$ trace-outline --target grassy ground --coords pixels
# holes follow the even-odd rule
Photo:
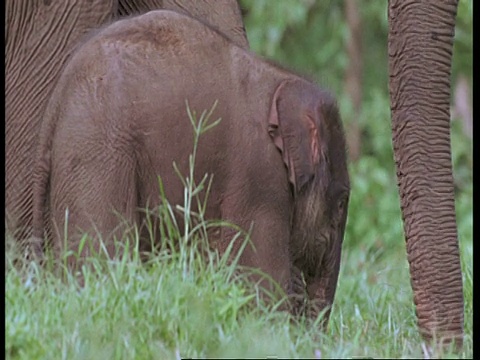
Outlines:
[[[234,272],[233,267],[209,252],[210,261],[205,261],[195,248],[182,240],[176,240],[180,248],[171,252],[163,251],[151,258],[147,265],[142,264],[137,253],[126,251],[117,261],[104,261],[100,256],[92,257],[82,271],[85,283],[81,288],[71,276],[63,280],[51,271],[32,264],[13,268],[14,249],[6,251],[5,296],[5,314],[6,318],[5,353],[7,359],[177,359],[181,357],[277,357],[281,358],[416,357],[457,357],[468,358],[473,356],[472,321],[473,302],[472,243],[472,184],[466,180],[457,194],[457,211],[464,280],[465,308],[465,335],[463,352],[457,355],[441,352],[427,353],[427,348],[418,334],[403,240],[399,203],[393,167],[386,169],[380,164],[376,155],[364,157],[350,168],[352,187],[348,221],[338,288],[328,330],[323,334],[315,323],[292,319],[290,315],[265,305],[257,289]],[[189,240],[198,243],[202,233],[200,228]],[[195,186],[186,182],[186,187],[193,191]]]
[[[308,324],[304,321],[295,322],[286,314],[265,306],[253,286],[236,277],[229,266],[208,264],[194,251],[187,247],[169,255],[163,253],[152,259],[148,266],[142,265],[138,258],[105,263],[98,259],[90,259],[94,269],[84,268],[85,287],[80,288],[72,277],[63,282],[51,272],[31,266],[29,271],[18,271],[11,269],[6,273],[6,356],[12,359],[149,359],[189,357],[318,357],[327,358],[360,356],[383,357],[425,357],[417,331],[406,262],[401,253],[375,245],[362,249],[345,251],[335,304],[327,334],[322,334],[314,324]],[[466,327],[465,344],[462,357],[472,357],[472,286],[471,247],[462,246],[463,254]]]

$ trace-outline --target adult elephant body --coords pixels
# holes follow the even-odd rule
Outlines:
[[[6,106],[6,147],[5,202],[7,231],[17,239],[27,239],[31,233],[32,215],[32,174],[35,145],[43,111],[61,70],[77,44],[92,29],[109,22],[119,16],[132,14],[164,7],[173,10],[189,14],[202,20],[225,34],[241,47],[248,47],[247,41],[239,8],[236,0],[119,0],[68,0],[56,1],[34,0],[6,0],[6,53],[5,64],[6,82],[5,86]]]
[[[6,82],[5,86],[6,108],[6,170],[5,177],[6,222],[7,230],[18,238],[25,238],[31,232],[32,214],[32,174],[34,155],[34,149],[43,111],[61,67],[66,61],[72,49],[79,38],[92,28],[109,20],[112,11],[113,1],[78,1],[74,0],[56,1],[51,5],[39,0],[8,0],[6,6]]]
[[[183,174],[187,174],[189,159],[193,146],[193,130],[187,115],[185,101],[198,112],[208,109],[219,100],[212,117],[222,119],[218,125],[201,136],[196,155],[196,173],[200,178],[206,173],[214,175],[206,212],[207,219],[226,219],[247,230],[252,226],[252,246],[248,245],[240,258],[241,264],[264,270],[290,293],[298,270],[303,272],[313,310],[317,311],[332,304],[339,268],[340,254],[346,219],[349,188],[344,137],[337,109],[332,97],[312,83],[262,60],[234,44],[218,32],[189,17],[168,11],[153,11],[144,15],[116,22],[89,40],[75,53],[62,74],[50,100],[42,125],[34,191],[34,233],[37,238],[42,238],[45,203],[49,209],[56,253],[62,251],[65,214],[68,208],[68,247],[76,251],[82,230],[96,238],[97,230],[106,242],[110,255],[114,255],[113,234],[121,235],[119,215],[138,224],[142,223],[144,215],[136,210],[160,205],[158,175],[162,178],[167,199],[173,204],[183,204],[184,188],[172,165],[175,160]],[[221,252],[227,247],[234,233],[223,227],[217,243]]]

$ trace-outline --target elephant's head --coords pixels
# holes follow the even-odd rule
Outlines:
[[[293,193],[294,205],[291,223],[291,255],[295,266],[303,272],[307,283],[307,289],[311,298],[320,298],[321,308],[332,303],[335,291],[339,268],[340,253],[345,227],[349,194],[349,179],[346,162],[346,150],[344,134],[337,106],[332,96],[306,81],[295,80],[282,82],[275,91],[269,117],[269,134],[280,151],[288,172],[288,177]],[[315,286],[320,278],[329,279],[322,282],[321,287]],[[312,284],[313,288],[309,284],[309,278]]]

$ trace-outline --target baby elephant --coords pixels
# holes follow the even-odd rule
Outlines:
[[[159,10],[116,22],[92,35],[72,56],[60,77],[47,107],[40,134],[34,181],[34,236],[42,239],[50,227],[54,252],[63,251],[65,234],[68,248],[77,251],[82,232],[103,238],[110,256],[114,255],[113,237],[122,234],[121,217],[139,225],[145,221],[145,208],[154,208],[160,204],[158,176],[162,179],[166,196],[171,204],[183,204],[184,188],[172,165],[176,162],[182,174],[187,174],[189,158],[193,148],[193,129],[186,112],[186,99],[190,108],[198,113],[210,108],[218,100],[212,119],[222,118],[219,124],[201,135],[197,150],[195,171],[199,178],[206,174],[214,174],[206,209],[206,219],[223,219],[251,231],[251,242],[239,257],[241,265],[257,268],[268,274],[290,294],[299,283],[308,295],[312,309],[321,310],[331,305],[334,298],[347,213],[349,190],[344,133],[334,97],[306,79],[276,66],[235,45],[219,32],[192,18],[174,12]],[[226,249],[234,234],[230,228],[222,228],[215,245],[221,250]],[[68,208],[68,227],[65,231],[65,215]],[[85,247],[81,255],[88,254]]]

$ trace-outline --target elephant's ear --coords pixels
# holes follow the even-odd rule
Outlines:
[[[268,131],[274,143],[282,154],[283,160],[288,170],[288,177],[294,189],[295,195],[313,177],[316,169],[324,155],[321,139],[321,134],[318,104],[318,99],[311,98],[314,94],[297,81],[284,81],[277,87],[272,100],[269,117]]]

